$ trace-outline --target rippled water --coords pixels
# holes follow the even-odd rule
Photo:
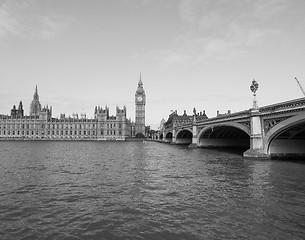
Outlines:
[[[0,142],[0,239],[158,239],[295,239],[305,239],[305,164],[301,162],[245,160],[239,154],[207,149],[194,149],[151,142],[29,142]]]

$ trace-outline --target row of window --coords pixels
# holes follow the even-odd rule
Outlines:
[[[52,135],[69,135],[67,134],[73,135],[74,132],[74,135],[80,134],[78,135],[95,135],[95,131],[78,131],[80,132],[74,131],[55,131],[49,131],[48,130],[47,135],[50,135],[52,132]],[[39,131],[35,130],[37,131],[9,131],[11,130],[5,131],[5,130],[1,133],[0,131],[0,135],[32,135],[36,134],[37,136],[39,133]],[[43,135],[46,133],[42,132],[41,131],[41,135]]]
[[[108,128],[116,128],[116,124],[108,124]],[[118,125],[118,128],[122,128],[122,124],[120,122]]]
[[[42,129],[46,129],[44,128],[50,129],[54,129],[75,128],[83,129],[88,128],[95,128],[95,127],[94,123],[93,125],[49,125],[41,124],[43,125],[37,124],[24,124],[20,125],[12,124],[8,124],[6,125],[0,125],[0,130],[1,128],[6,129],[6,128],[17,129],[23,129],[38,128],[41,126]]]
[[[94,124],[71,124],[73,125],[69,124],[50,124],[52,125],[46,124],[47,125],[43,124],[41,126],[43,130],[45,128],[50,129],[71,128],[71,129],[74,128],[84,129],[85,128],[95,128],[96,125]]]
[[[96,131],[71,131],[65,130],[67,131],[49,131],[48,130],[47,135],[87,135],[95,135],[96,133]],[[19,135],[23,136],[24,135],[39,135],[39,130],[38,132],[37,130],[35,131],[7,131],[3,130],[5,131],[0,131],[0,135]],[[108,130],[107,132],[106,130],[107,135],[116,135],[117,132],[115,131]],[[122,131],[118,131],[118,135],[122,135]],[[103,129],[102,131],[101,129],[100,134],[103,135],[104,133]],[[46,133],[42,132],[40,134],[43,135]]]
[[[97,126],[94,124],[90,124],[84,125],[80,124],[74,125],[63,125],[58,124],[56,125],[54,124],[50,125],[46,124],[39,125],[41,124],[22,124],[18,125],[14,124],[9,124],[5,125],[0,125],[0,130],[1,128],[6,129],[8,128],[13,129],[26,129],[39,128],[40,125],[42,130],[43,129],[47,128],[48,129],[69,129],[67,128],[73,129],[77,128],[79,129],[94,128]],[[116,124],[108,124],[107,127],[110,128],[115,128],[116,126]],[[118,124],[119,129],[120,128],[122,128],[122,124]]]

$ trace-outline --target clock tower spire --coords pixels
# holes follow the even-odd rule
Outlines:
[[[135,103],[136,107],[135,114],[135,133],[136,137],[144,137],[145,135],[145,113],[146,95],[143,87],[143,83],[141,78],[141,74],[140,73],[140,78],[138,83],[138,87],[135,94]]]

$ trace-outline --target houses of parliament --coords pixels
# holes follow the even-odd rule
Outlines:
[[[144,137],[145,133],[145,113],[146,95],[144,90],[141,75],[135,95],[135,123],[131,122],[127,117],[127,110],[125,106],[121,109],[116,106],[116,115],[109,115],[109,107],[103,108],[99,106],[95,107],[93,118],[86,118],[85,113],[79,116],[75,114],[71,117],[67,117],[63,114],[58,118],[52,117],[52,107],[42,107],[39,99],[38,88],[36,87],[30,107],[30,114],[25,116],[22,101],[19,102],[18,108],[14,105],[11,111],[10,115],[0,115],[0,140],[125,140],[132,137]]]

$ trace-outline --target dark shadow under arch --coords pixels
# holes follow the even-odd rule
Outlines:
[[[243,148],[247,149],[250,148],[250,137],[248,133],[241,129],[233,126],[221,125],[215,125],[217,126],[212,126],[204,130],[200,136],[199,141],[199,146],[202,147],[222,147],[229,148],[233,147],[238,148]]]
[[[188,145],[192,143],[193,134],[190,130],[186,129],[182,129],[184,130],[180,130],[177,134],[176,139],[176,144]]]
[[[272,158],[283,157],[300,157],[305,158],[305,120],[302,122],[296,122],[295,125],[291,125],[291,124],[285,128],[280,129],[270,140],[268,144],[268,152]]]

